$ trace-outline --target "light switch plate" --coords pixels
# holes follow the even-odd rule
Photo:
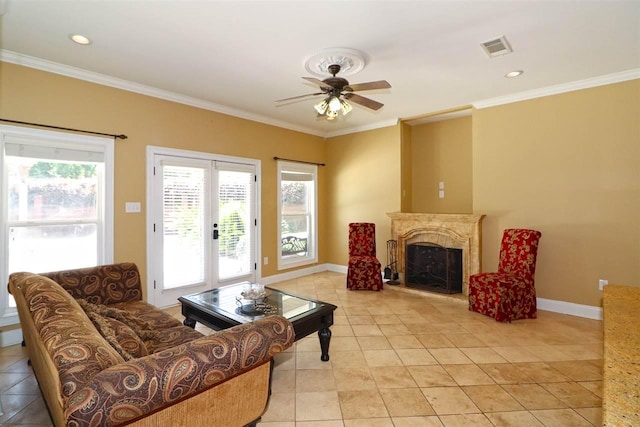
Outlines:
[[[440,190],[439,193],[439,198],[444,198],[444,190]]]
[[[141,211],[141,203],[139,202],[126,202],[125,205],[125,212],[128,213],[140,213]]]

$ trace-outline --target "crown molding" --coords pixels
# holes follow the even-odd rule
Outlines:
[[[325,138],[329,138],[334,137],[361,132],[382,128],[394,126],[398,124],[399,119],[395,118],[384,121],[379,122],[356,127],[328,132],[325,134]]]
[[[200,99],[181,95],[171,92],[86,70],[6,50],[0,48],[0,61],[11,63],[69,77],[115,88],[211,111],[235,117],[325,138],[328,138],[398,125],[398,118],[353,128],[324,132],[306,127],[297,126],[290,123],[232,108]],[[473,108],[480,109],[547,96],[605,85],[617,83],[640,78],[640,68],[607,75],[518,93],[474,102],[471,104]]]
[[[640,78],[640,69],[632,69],[627,71],[581,80],[518,93],[474,102],[472,104],[474,108],[480,109],[502,105],[537,98],[590,88],[632,80]]]
[[[402,121],[410,126],[415,126],[423,124],[430,123],[458,118],[472,115],[472,108],[470,107],[468,108],[459,110],[445,113],[432,114],[418,118],[412,119],[404,120]]]
[[[289,123],[225,106],[200,99],[181,95],[171,92],[94,72],[74,67],[64,65],[50,61],[1,49],[0,54],[0,61],[11,63],[98,84],[182,104],[244,119],[317,136],[326,137],[325,133],[312,129],[293,125]]]

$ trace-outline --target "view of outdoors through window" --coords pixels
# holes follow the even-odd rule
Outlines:
[[[24,271],[41,272],[90,266],[97,264],[98,189],[99,185],[97,169],[101,164],[78,162],[48,161],[23,157],[5,156],[8,175],[8,272]],[[9,304],[15,305],[12,299]]]
[[[163,268],[164,272],[163,287],[169,289],[206,282],[208,267],[211,261],[210,248],[212,225],[207,223],[209,196],[206,189],[210,188],[205,168],[184,166],[163,165]],[[252,271],[251,252],[251,228],[252,218],[251,201],[253,178],[253,172],[218,170],[218,189],[217,193],[218,213],[218,233],[218,279],[223,280],[242,275],[248,274]]]
[[[281,247],[281,254],[283,258],[288,258],[300,256],[306,256],[308,252],[307,246],[310,238],[311,220],[311,206],[313,194],[313,176],[307,173],[282,171],[281,184],[282,199],[281,212],[281,234],[282,238]]]
[[[220,222],[219,255],[219,277],[224,280],[231,277],[251,273],[251,245],[248,239],[252,238],[250,229],[252,220],[251,203],[251,192],[254,173],[241,171],[224,171],[219,171],[218,179],[219,183],[219,214]]]
[[[206,175],[205,169],[200,168],[165,165],[163,169],[163,269],[164,273],[163,288],[168,289],[205,281],[206,273],[206,240],[209,236],[204,215]]]

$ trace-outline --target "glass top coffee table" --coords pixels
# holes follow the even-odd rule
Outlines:
[[[247,288],[248,283],[240,283],[177,298],[182,303],[182,313],[185,318],[184,325],[194,328],[196,321],[215,330],[225,329],[237,325],[250,322],[274,314],[282,315],[292,323],[295,331],[295,342],[317,331],[319,337],[322,361],[329,361],[328,353],[331,335],[330,327],[333,323],[333,313],[337,306],[328,303],[299,296],[268,287],[264,287],[266,295],[255,300],[243,298],[242,294]]]

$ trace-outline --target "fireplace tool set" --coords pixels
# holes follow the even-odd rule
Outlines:
[[[398,285],[400,284],[399,280],[398,282],[399,276],[397,269],[397,240],[387,240],[387,264],[384,270],[384,279],[389,281],[385,282],[391,285]]]

